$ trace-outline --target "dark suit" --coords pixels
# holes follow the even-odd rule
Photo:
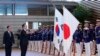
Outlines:
[[[20,38],[20,42],[21,52],[21,56],[25,56],[26,54],[28,42],[28,36],[25,30],[22,30],[21,33]]]
[[[3,40],[3,44],[5,44],[5,50],[6,56],[11,56],[12,45],[14,42],[14,36],[12,32],[5,31],[4,33]]]

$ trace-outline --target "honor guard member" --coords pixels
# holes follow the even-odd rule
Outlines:
[[[39,46],[40,48],[39,43],[39,32],[38,34],[39,30],[36,31],[36,36],[37,48],[37,52],[39,52]]]
[[[30,45],[30,29],[28,29],[25,31],[29,33],[28,35],[27,33],[28,41],[29,39],[28,44],[28,50],[31,50]]]
[[[33,43],[33,38],[34,38],[33,34],[33,30],[31,28],[29,31],[28,37],[29,35],[29,50],[33,51],[34,44]]]
[[[42,52],[42,43],[43,45],[42,38],[42,29],[40,29],[39,32],[39,45],[40,47],[39,52]]]
[[[34,40],[33,38],[34,44],[34,50],[35,52],[37,48],[36,44],[37,46],[36,40],[37,42],[36,37],[36,30],[34,30]]]
[[[88,35],[90,34],[89,27],[89,21],[85,21],[84,23],[83,36],[85,46],[85,50],[86,56],[91,56],[90,45],[90,41],[91,37]]]
[[[35,30],[33,30],[33,41],[32,41],[34,48],[33,46],[33,51],[36,51],[36,37]]]
[[[80,23],[78,27],[78,28],[80,31],[81,37],[82,39],[80,39],[81,50],[82,50],[81,52],[83,52],[83,45],[84,44],[83,41],[83,30],[82,26],[83,28],[82,23]]]
[[[54,31],[54,26],[51,26],[50,29],[50,53],[51,51],[53,55],[54,53],[54,47],[53,43]]]
[[[50,54],[50,26],[48,26],[47,33],[46,32],[47,38],[47,51],[46,49],[47,54]]]
[[[12,48],[13,43],[14,45],[14,37],[11,26],[7,26],[7,31],[4,32],[3,39],[3,44],[5,44],[5,56],[11,56]]]
[[[82,30],[80,27],[81,24],[79,24],[76,31],[75,32],[73,36],[73,40],[74,40],[76,48],[76,53],[77,51],[76,56],[82,56],[82,51],[81,44],[83,35]]]
[[[36,41],[37,45],[36,43],[37,49],[36,51],[39,52],[39,45],[38,47],[39,43],[39,37],[38,33],[39,31],[37,29],[36,34]]]
[[[95,52],[95,29],[94,24],[90,23],[90,28],[89,26],[90,30],[90,35],[89,33],[90,37],[90,44],[91,50],[91,54],[94,54]]]
[[[42,31],[41,35],[42,33],[42,51],[44,54],[44,45],[45,37],[44,39],[45,32],[44,34],[45,28],[43,25]]]
[[[97,48],[98,53],[97,56],[100,56],[100,19],[95,20],[97,21],[96,24],[95,32],[96,36],[96,40]]]
[[[41,43],[42,47],[41,48],[41,54],[43,51],[44,42],[43,39],[43,34],[44,28],[42,26],[41,31],[41,39],[42,37]]]
[[[31,46],[33,52],[34,50],[34,44],[35,46],[34,39],[34,32],[35,32],[32,28],[31,30],[30,33],[31,31],[30,35],[31,41]]]
[[[37,32],[38,44],[38,52],[41,52],[42,47],[41,49],[42,45],[41,41],[42,41],[41,29],[40,28]]]
[[[27,33],[28,35],[27,28],[26,24],[24,24],[23,23],[21,32],[20,37],[20,42],[21,52],[21,56],[26,56],[27,49],[28,43],[28,37]]]
[[[44,43],[45,47],[45,53],[49,52],[48,51],[49,43],[48,38],[49,30],[49,26],[45,26],[47,27],[45,31],[45,45]]]
[[[32,42],[32,46],[34,52],[35,50],[35,30],[33,30],[32,37],[33,35]]]
[[[43,53],[46,53],[46,46],[47,34],[46,36],[47,31],[47,27],[45,26],[43,30],[42,36],[43,40]]]
[[[38,34],[36,29],[35,34],[35,38],[34,36],[35,40],[35,51],[38,51]]]

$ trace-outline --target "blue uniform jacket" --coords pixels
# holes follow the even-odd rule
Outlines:
[[[50,41],[53,41],[54,34],[54,30],[52,28],[50,31]]]
[[[42,40],[42,32],[38,32],[37,36],[38,34],[37,38],[38,36],[38,40]]]
[[[73,39],[77,42],[75,43],[79,43],[82,42],[83,34],[82,30],[78,30],[80,29],[76,30],[73,36]]]
[[[46,29],[42,31],[42,39],[43,41],[47,40],[47,30]]]
[[[34,34],[28,34],[30,42],[31,41],[35,40],[34,39]]]
[[[96,39],[96,43],[99,44],[100,44],[100,27],[96,27],[95,29]]]
[[[53,41],[53,33],[54,35],[53,31],[54,33],[53,29],[49,29],[48,34],[47,32],[48,36],[48,41]]]
[[[36,31],[34,34],[34,40],[37,41],[38,39],[38,33]]]
[[[95,39],[95,29],[90,29],[90,34],[89,32],[90,37],[90,41],[96,40]]]
[[[85,43],[86,43],[90,42],[91,38],[89,34],[90,34],[90,30],[89,29],[87,30],[84,29],[83,32],[83,38]]]

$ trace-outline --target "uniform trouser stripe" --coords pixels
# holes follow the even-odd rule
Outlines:
[[[85,44],[85,48],[86,56],[91,56],[90,46],[90,42],[86,43]]]
[[[77,51],[76,56],[81,56],[82,51],[81,44],[79,43],[74,44],[76,45],[76,53]]]
[[[98,53],[97,56],[100,56],[100,44],[97,44],[97,49]]]

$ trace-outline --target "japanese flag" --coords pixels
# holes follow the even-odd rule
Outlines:
[[[63,50],[65,53],[66,54],[67,54],[70,48],[72,42],[73,34],[77,28],[77,27],[79,23],[79,22],[68,10],[68,9],[63,6],[63,31],[64,35],[63,42]]]
[[[60,51],[60,45],[63,39],[63,34],[62,27],[61,27],[63,23],[63,19],[62,21],[63,16],[62,15],[57,8],[55,8],[55,12],[54,25],[54,41],[53,42],[56,48]]]

